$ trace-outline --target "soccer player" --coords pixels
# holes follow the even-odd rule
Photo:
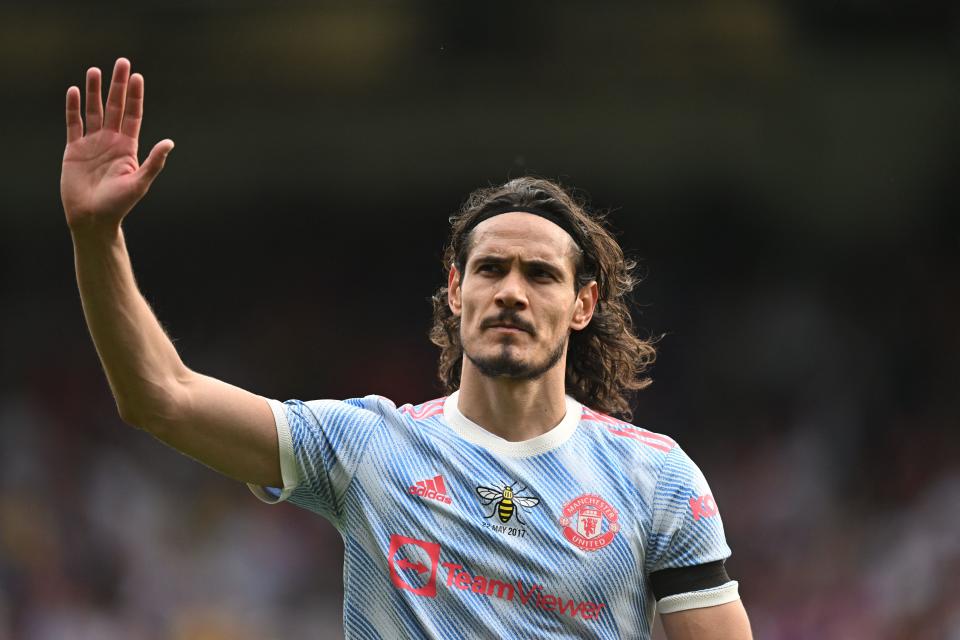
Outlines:
[[[144,79],[122,58],[116,62],[104,109],[99,69],[87,70],[85,131],[79,88],[69,87],[66,97],[67,143],[62,167],[61,194],[74,245],[76,274],[87,323],[123,419],[226,475],[246,483],[265,502],[289,501],[324,516],[341,532],[345,545],[344,625],[348,638],[492,637],[648,638],[656,610],[670,639],[749,639],[749,620],[723,564],[729,553],[718,512],[701,472],[672,439],[613,418],[610,414],[630,415],[625,395],[649,383],[641,375],[654,356],[653,346],[635,336],[625,302],[634,281],[620,247],[598,219],[585,212],[561,187],[528,177],[474,192],[454,219],[445,258],[449,279],[434,297],[433,341],[441,347],[440,374],[450,395],[424,403],[399,407],[384,397],[279,403],[192,371],[181,360],[136,285],[120,224],[162,169],[174,142],[163,139],[139,165],[137,150],[144,98]]]

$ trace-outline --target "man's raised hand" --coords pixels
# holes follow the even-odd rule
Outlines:
[[[67,140],[61,175],[61,195],[68,224],[74,231],[94,227],[117,227],[134,205],[144,196],[152,182],[162,169],[167,156],[174,146],[173,140],[165,139],[155,145],[142,165],[137,161],[138,139],[143,114],[144,80],[141,74],[130,74],[130,61],[120,57],[114,66],[105,112],[102,104],[100,69],[89,68],[86,78],[86,133],[81,115],[79,87],[71,86],[66,93],[66,118]]]

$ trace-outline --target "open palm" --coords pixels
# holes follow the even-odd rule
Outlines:
[[[164,139],[156,144],[142,165],[137,161],[138,139],[143,115],[144,81],[141,74],[130,75],[130,62],[122,57],[116,61],[108,95],[105,112],[102,104],[100,71],[94,67],[88,70],[86,80],[86,134],[80,110],[80,93],[78,87],[69,87],[66,97],[67,144],[64,154],[61,178],[61,195],[68,224],[74,229],[88,225],[117,225],[147,191],[151,183],[163,167],[167,155],[174,146],[172,140]]]

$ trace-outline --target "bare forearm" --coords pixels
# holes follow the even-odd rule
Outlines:
[[[176,390],[189,373],[136,284],[122,231],[118,228],[73,230],[76,275],[86,321],[121,414],[125,420],[142,428],[148,428],[151,422],[161,423],[170,419],[177,406]]]
[[[281,486],[277,441],[271,413],[263,398],[218,380],[195,373],[187,368],[136,285],[122,232],[118,229],[114,231],[73,232],[77,278],[86,320],[121,414],[126,422],[146,430],[176,449],[235,479],[273,486]]]

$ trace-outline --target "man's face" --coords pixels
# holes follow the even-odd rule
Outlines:
[[[454,314],[460,316],[460,333],[462,346],[467,359],[485,376],[519,379],[537,378],[559,363],[563,364],[569,331],[582,329],[588,324],[596,303],[597,288],[594,282],[578,291],[574,289],[576,246],[570,236],[557,225],[539,216],[520,211],[495,216],[477,225],[472,232],[472,242],[462,275],[452,268],[450,274],[448,301]]]

